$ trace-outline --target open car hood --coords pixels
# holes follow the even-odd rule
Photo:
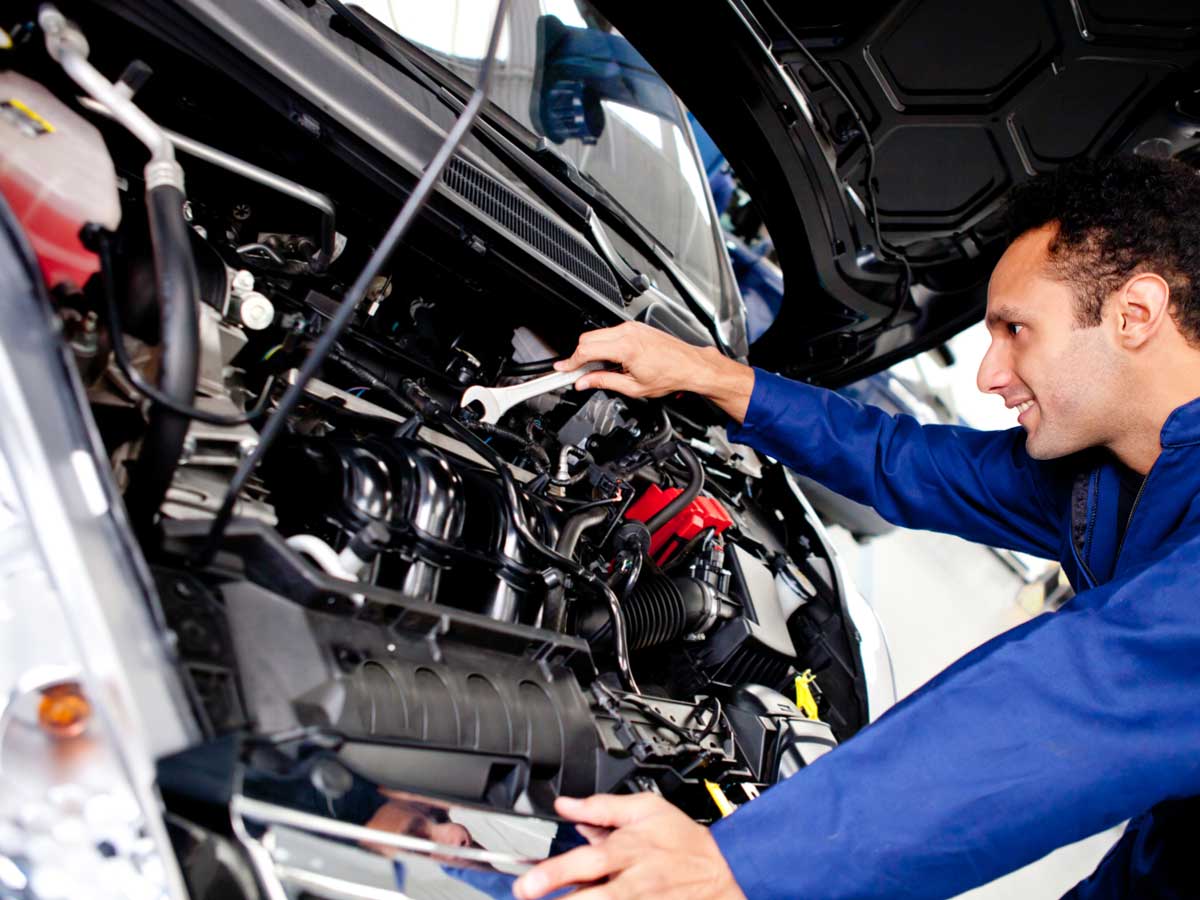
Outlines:
[[[1013,185],[1076,157],[1130,152],[1197,159],[1200,128],[1200,7],[1178,0],[1014,0],[1003,4],[929,0],[903,2],[783,4],[780,0],[713,0],[700,10],[689,4],[594,0],[602,11],[676,90],[720,148],[755,202],[769,230],[785,274],[787,290],[781,313],[751,350],[751,362],[791,375],[833,385],[849,382],[941,343],[982,316],[990,270],[1004,248],[1003,203]],[[874,199],[865,182],[873,150]],[[868,214],[873,198],[878,211],[878,237]]]

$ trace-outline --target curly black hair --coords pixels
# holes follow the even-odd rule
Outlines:
[[[1010,238],[1052,223],[1058,228],[1049,246],[1053,274],[1074,289],[1077,298],[1076,319],[1081,328],[1100,325],[1104,300],[1134,274],[1151,271],[1166,280],[1171,292],[1171,315],[1188,342],[1200,346],[1200,175],[1182,161],[1120,156],[1101,161],[1077,160],[1018,185],[1010,194],[1007,211]]]

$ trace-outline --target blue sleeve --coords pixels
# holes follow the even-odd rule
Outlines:
[[[969,540],[1055,559],[1059,554],[1067,498],[1062,487],[1052,484],[1042,466],[1025,453],[1023,428],[993,433],[957,426],[921,426],[912,416],[892,416],[879,409],[860,404],[829,391],[756,369],[754,388],[744,425],[729,428],[730,439],[752,446],[839,493],[876,509],[882,517],[901,526],[956,534]]]
[[[1194,539],[1140,572],[1079,595],[1058,613],[1041,616],[976,649],[840,747],[713,826],[713,834],[746,895],[756,898],[947,898],[1035,860],[1059,846],[1096,833],[1168,799],[1200,794],[1200,717],[1196,713],[1196,685],[1200,683],[1200,605],[1196,603],[1195,575],[1200,558],[1200,539]]]

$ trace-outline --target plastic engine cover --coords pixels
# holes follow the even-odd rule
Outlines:
[[[718,535],[732,524],[732,519],[718,501],[712,498],[699,496],[651,536],[650,555],[661,564],[689,540],[708,527],[713,527]],[[651,484],[642,495],[630,508],[627,515],[629,519],[645,522],[650,519],[682,492],[679,488],[663,489]],[[664,547],[668,548],[659,557],[659,552]]]

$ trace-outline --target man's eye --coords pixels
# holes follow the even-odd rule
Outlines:
[[[1024,327],[1024,325],[1019,323],[1007,323],[1006,328],[1011,335],[1016,336]]]

